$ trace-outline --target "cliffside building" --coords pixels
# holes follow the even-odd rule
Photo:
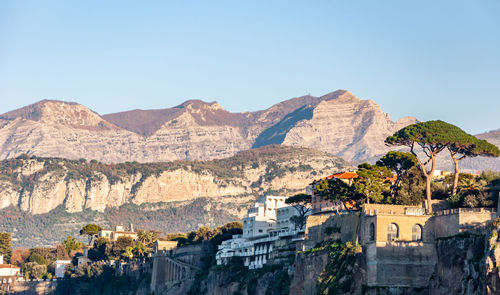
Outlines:
[[[134,241],[137,240],[137,233],[135,232],[132,224],[130,224],[130,230],[126,231],[123,226],[117,226],[116,225],[115,230],[106,230],[104,229],[99,231],[98,236],[99,237],[105,237],[113,241],[115,241],[120,237],[131,237]]]
[[[330,239],[358,243],[362,246],[362,253],[366,262],[366,286],[371,287],[383,286],[388,287],[408,287],[419,288],[428,286],[430,278],[434,272],[437,261],[436,239],[449,237],[468,232],[480,232],[497,217],[497,212],[490,208],[465,208],[436,211],[431,215],[427,214],[423,206],[386,205],[382,204],[364,204],[362,211],[341,212],[337,214],[330,212],[312,215],[308,217],[304,240],[300,244],[297,250],[304,251],[313,248],[319,243]]]
[[[71,264],[71,260],[56,260],[55,263],[55,277],[58,278],[64,278],[65,274],[66,266]]]
[[[342,172],[331,175],[319,180],[317,180],[310,184],[310,189],[312,197],[311,199],[312,207],[312,214],[317,214],[323,212],[341,211],[345,208],[341,202],[335,204],[328,200],[323,199],[322,197],[318,195],[315,188],[319,181],[326,179],[336,178],[341,180],[350,185],[351,185],[353,180],[358,177],[357,172]]]
[[[154,243],[153,252],[155,253],[171,251],[177,247],[178,243],[177,241],[168,241],[156,240]]]
[[[235,235],[229,240],[224,241],[219,247],[216,256],[218,266],[226,263],[233,257],[242,257],[245,265],[251,269],[260,268],[267,263],[273,250],[274,244],[276,241],[285,237],[295,236],[300,233],[302,229],[296,228],[295,223],[290,219],[294,216],[298,215],[298,211],[292,206],[285,204],[286,197],[280,196],[267,196],[260,197],[253,207],[248,210],[247,215],[243,220],[243,235]]]

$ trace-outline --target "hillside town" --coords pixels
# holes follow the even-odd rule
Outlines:
[[[302,191],[289,196],[271,195],[259,195],[241,220],[213,228],[202,226],[188,233],[162,233],[154,229],[135,229],[133,224],[117,225],[111,229],[90,223],[82,227],[77,237],[70,236],[52,248],[11,249],[12,233],[0,233],[0,286],[3,293],[14,293],[40,287],[48,293],[75,288],[94,288],[100,292],[113,288],[158,294],[217,294],[235,287],[222,282],[212,285],[210,278],[237,276],[240,283],[260,272],[282,279],[266,282],[265,290],[279,289],[278,294],[335,294],[328,290],[341,288],[344,293],[358,294],[362,287],[371,292],[383,288],[430,288],[436,279],[436,272],[442,262],[442,243],[458,239],[475,239],[483,236],[488,246],[481,258],[469,257],[471,263],[485,262],[494,266],[498,257],[498,234],[500,223],[500,174],[496,172],[470,173],[435,170],[427,171],[423,178],[420,173],[421,161],[414,153],[390,152],[373,165],[364,163],[353,171],[340,171],[311,181]],[[469,136],[468,143],[473,142],[470,152],[500,154],[498,148]],[[490,295],[499,290],[500,276],[497,268],[489,268],[485,287]],[[461,256],[466,242],[462,240],[460,248],[448,247],[448,251],[455,251]],[[443,125],[443,122],[418,123],[421,129],[429,125]],[[359,275],[362,283],[349,279]],[[251,287],[238,285],[246,290]]]

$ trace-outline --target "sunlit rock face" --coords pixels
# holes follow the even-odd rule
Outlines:
[[[181,160],[205,160],[228,157],[247,149],[272,144],[280,144],[309,147],[331,153],[356,162],[384,153],[387,149],[383,143],[384,138],[399,128],[415,122],[415,118],[404,118],[395,123],[372,101],[358,99],[348,91],[339,90],[320,97],[306,96],[286,100],[263,111],[239,113],[230,113],[215,102],[208,103],[194,99],[172,108],[158,110],[137,110],[101,116],[80,104],[46,100],[0,115],[0,159],[11,158],[24,153],[40,156],[95,160],[111,163],[131,161],[146,162]]]
[[[190,201],[200,198],[214,198],[235,208],[241,203],[270,192],[288,194],[302,192],[312,179],[329,175],[334,171],[339,171],[350,168],[344,160],[326,153],[306,148],[289,147],[275,145],[247,151],[226,159],[209,161],[193,161],[153,163],[141,164],[137,163],[109,164],[57,158],[31,158],[25,157],[0,161],[0,209],[13,206],[34,214],[46,213],[60,206],[67,212],[79,212],[87,209],[102,212],[107,208],[118,207],[126,204],[163,203],[177,201]]]

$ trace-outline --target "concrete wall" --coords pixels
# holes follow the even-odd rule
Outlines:
[[[395,242],[379,242],[369,243],[364,246],[363,250],[366,256],[367,270],[367,286],[373,286],[410,287],[424,287],[428,285],[429,280],[433,273],[437,260],[436,248],[434,243],[397,241]]]
[[[469,231],[481,231],[485,226],[487,224],[493,221],[496,217],[497,213],[478,209],[477,211],[473,211],[470,209],[456,209],[443,212],[441,215],[434,216],[432,219],[434,230],[435,238],[447,237],[459,234],[459,233]]]

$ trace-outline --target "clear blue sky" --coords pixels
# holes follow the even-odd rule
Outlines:
[[[44,99],[74,100],[102,114],[139,108],[144,109],[172,107],[188,99],[216,100],[229,111],[259,110],[285,99],[310,93],[317,96],[339,89],[348,89],[360,98],[375,100],[394,120],[410,114],[422,120],[443,119],[475,134],[500,127],[500,1],[264,1],[32,1],[2,0],[0,4],[0,113]]]

